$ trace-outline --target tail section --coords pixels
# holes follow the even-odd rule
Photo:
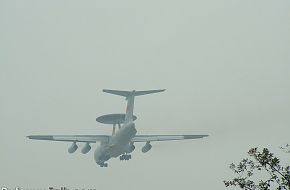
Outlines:
[[[125,119],[125,123],[128,123],[133,121],[133,117],[134,101],[134,97],[137,96],[145,95],[155,93],[161,92],[165,91],[165,89],[157,90],[137,91],[133,90],[134,91],[129,91],[111,90],[105,89],[102,91],[108,93],[121,96],[126,97],[127,103],[126,115]]]
[[[103,89],[103,93],[104,92],[116,95],[123,96],[124,97],[128,97],[129,96],[131,92],[130,91],[126,91],[114,90]]]
[[[112,94],[121,96],[126,97],[130,96],[133,92],[134,94],[134,96],[139,96],[148,94],[162,92],[166,90],[164,89],[159,90],[155,90],[139,91],[134,91],[136,90],[131,91],[127,91],[113,90],[103,89],[103,93],[104,92]]]

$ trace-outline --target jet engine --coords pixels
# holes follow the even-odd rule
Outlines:
[[[77,144],[75,143],[77,142],[73,142],[73,143],[68,149],[69,154],[70,153],[74,153],[78,148]]]
[[[142,148],[142,152],[145,153],[149,151],[152,147],[153,146],[149,143],[151,142],[146,142],[145,146],[143,147]]]
[[[127,151],[125,152],[129,153],[133,152],[135,148],[134,144],[131,142],[128,146]]]
[[[83,148],[82,148],[81,152],[84,154],[88,153],[91,149],[91,147],[88,142],[87,142]]]

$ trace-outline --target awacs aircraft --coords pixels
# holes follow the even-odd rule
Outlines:
[[[134,143],[140,142],[144,142],[145,144],[142,149],[142,152],[145,153],[149,151],[152,147],[151,142],[156,141],[184,140],[187,139],[196,139],[206,137],[209,135],[136,135],[137,132],[134,121],[135,121],[137,117],[133,115],[134,104],[134,100],[135,96],[139,96],[154,93],[162,92],[166,89],[159,90],[137,91],[130,91],[108,90],[104,89],[103,92],[121,96],[125,97],[127,101],[127,105],[126,114],[110,114],[101,116],[96,119],[99,122],[109,124],[113,124],[113,130],[112,135],[44,135],[34,135],[28,136],[29,139],[72,142],[72,144],[68,150],[69,153],[73,153],[77,150],[78,146],[76,143],[85,143],[85,145],[81,151],[84,154],[88,153],[91,149],[90,143],[100,142],[100,145],[96,149],[94,153],[94,158],[96,163],[102,167],[107,167],[108,165],[107,161],[111,158],[115,158],[119,157],[121,161],[122,160],[127,160],[131,159],[131,154],[135,148]],[[118,123],[118,129],[116,132],[116,126]]]

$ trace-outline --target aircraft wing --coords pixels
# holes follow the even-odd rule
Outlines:
[[[98,141],[105,142],[109,142],[110,136],[106,135],[30,135],[32,136],[27,136],[27,138],[36,140],[40,140],[57,141],[75,142],[84,142],[95,143]]]
[[[130,141],[135,142],[144,142],[161,141],[165,141],[178,140],[195,139],[206,137],[209,135],[137,135]]]

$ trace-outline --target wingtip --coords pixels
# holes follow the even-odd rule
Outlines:
[[[210,136],[208,135],[184,135],[184,139],[191,139],[202,138]]]
[[[37,140],[53,140],[53,136],[49,135],[30,135],[28,136],[27,137],[27,138]]]

